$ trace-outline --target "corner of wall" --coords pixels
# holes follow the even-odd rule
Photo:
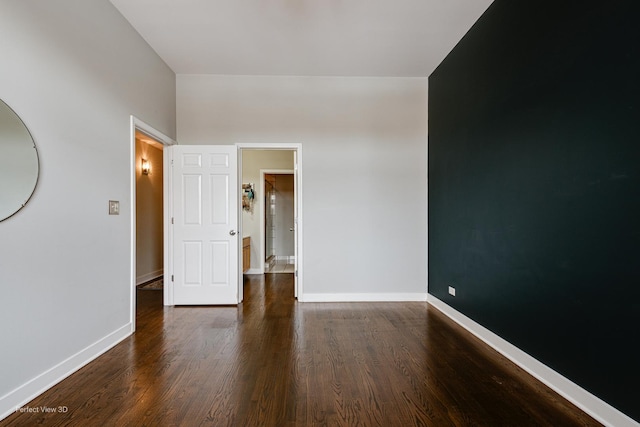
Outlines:
[[[427,299],[428,304],[434,307],[475,336],[556,392],[598,421],[607,426],[616,427],[637,427],[639,424],[618,410],[582,388],[510,343],[456,310],[429,293]]]
[[[133,325],[128,323],[99,340],[66,359],[17,388],[8,393],[0,398],[0,420],[4,419],[35,398],[50,388],[63,380],[112,348],[125,339],[133,333]]]

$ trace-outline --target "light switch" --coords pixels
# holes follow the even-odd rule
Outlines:
[[[119,201],[117,201],[109,200],[109,215],[119,215]]]

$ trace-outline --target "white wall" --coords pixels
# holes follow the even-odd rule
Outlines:
[[[419,78],[251,77],[177,75],[177,115],[178,141],[182,144],[299,143],[303,146],[304,300],[398,298],[426,298],[426,201],[427,81]]]
[[[260,246],[260,225],[263,220],[260,214],[260,205],[264,205],[264,194],[260,194],[260,169],[266,169],[293,170],[294,166],[293,160],[293,151],[285,150],[257,150],[245,149],[242,154],[242,183],[253,183],[256,193],[253,212],[246,211],[242,210],[242,227],[243,237],[251,236],[251,270],[248,274],[259,274],[261,266],[260,257],[261,257]]]
[[[131,231],[130,202],[130,114],[134,115],[170,136],[175,134],[175,76],[107,0],[0,0],[0,97],[15,110],[32,133],[40,154],[41,174],[35,193],[28,205],[12,218],[0,224],[0,340],[2,347],[0,370],[0,419],[21,404],[130,332]],[[109,199],[120,201],[121,216],[107,215]]]

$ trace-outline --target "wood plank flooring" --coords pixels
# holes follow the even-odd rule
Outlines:
[[[138,290],[138,330],[134,335],[25,406],[30,407],[67,408],[67,412],[43,413],[16,413],[0,422],[0,426],[447,426],[595,426],[599,424],[448,319],[442,313],[424,303],[296,303],[293,297],[293,278],[291,274],[245,276],[245,302],[237,307],[163,307],[161,291]]]

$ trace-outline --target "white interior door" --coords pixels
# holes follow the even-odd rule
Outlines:
[[[178,146],[173,147],[172,181],[173,193],[173,304],[178,305],[218,305],[238,303],[238,223],[237,147],[233,146]]]

